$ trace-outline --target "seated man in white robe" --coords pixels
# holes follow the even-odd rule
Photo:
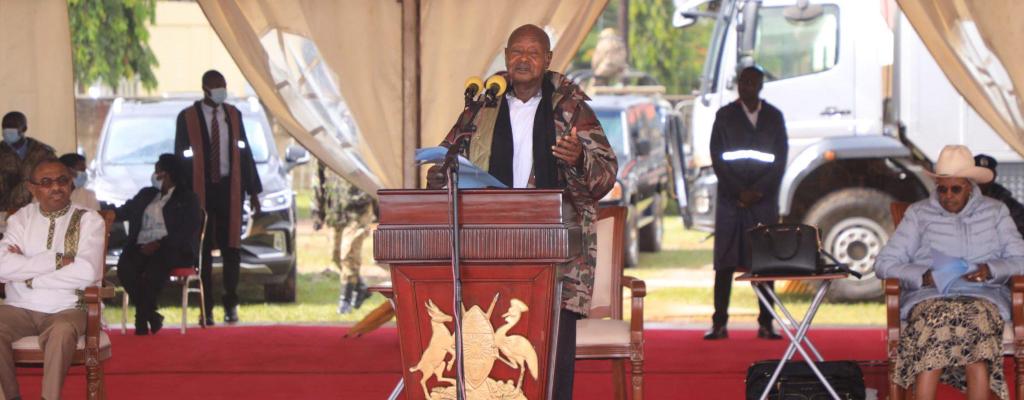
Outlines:
[[[71,204],[70,200],[73,178],[67,167],[55,159],[41,162],[34,168],[28,184],[30,192],[36,201],[25,206],[9,217],[4,238],[0,242],[0,281],[5,282],[6,300],[0,307],[0,385],[5,399],[20,399],[11,344],[24,337],[37,336],[45,357],[42,386],[42,398],[52,400],[59,399],[63,382],[73,357],[79,336],[85,334],[87,314],[80,304],[78,291],[97,284],[101,277],[104,255],[104,222],[99,214]]]

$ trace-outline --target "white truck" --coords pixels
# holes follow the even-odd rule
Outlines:
[[[688,158],[692,182],[688,209],[697,229],[713,231],[716,185],[708,145],[716,110],[737,98],[734,81],[739,69],[756,63],[767,73],[761,96],[784,112],[789,138],[789,157],[778,200],[781,217],[787,222],[802,222],[820,227],[823,248],[865,276],[862,280],[849,279],[835,284],[829,294],[832,301],[850,301],[878,298],[883,290],[873,272],[874,259],[894,228],[888,208],[893,200],[912,202],[928,196],[933,184],[923,173],[945,144],[966,144],[976,153],[987,153],[999,161],[999,180],[1020,196],[1022,160],[967,104],[945,77],[907,20],[900,15],[894,3],[875,0],[754,0],[676,1],[675,26],[686,27],[699,18],[715,19],[699,92],[693,102],[689,125],[692,154]]]

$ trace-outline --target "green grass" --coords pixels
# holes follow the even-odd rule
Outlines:
[[[712,293],[713,271],[711,266],[713,239],[706,240],[707,233],[683,230],[680,217],[666,217],[663,251],[659,253],[641,253],[639,266],[626,270],[625,274],[645,280],[648,288],[645,304],[645,319],[649,321],[702,324],[709,323],[713,308]],[[298,302],[286,304],[265,302],[261,286],[243,283],[240,288],[240,317],[244,323],[299,323],[332,324],[357,321],[384,301],[379,295],[374,295],[356,312],[344,315],[336,314],[340,284],[331,259],[333,230],[314,231],[309,220],[300,220],[298,227]],[[880,302],[824,304],[817,315],[816,324],[851,325],[883,325],[885,316],[884,305]],[[758,315],[757,301],[750,286],[744,283],[734,283],[730,309],[731,322],[753,323]],[[161,299],[161,310],[169,329],[180,322],[180,286],[169,285]],[[371,285],[390,280],[386,268],[375,264],[372,257],[372,241],[368,239],[363,248],[363,277]],[[801,318],[811,300],[810,295],[788,290],[784,282],[778,282],[776,286],[783,300],[797,318]],[[120,322],[120,298],[109,304],[104,313],[108,323]],[[308,215],[308,201],[311,191],[297,193],[297,206]],[[198,320],[198,307],[190,307],[188,321],[193,324]],[[214,318],[219,322],[222,318],[222,309],[216,306]],[[130,311],[129,326],[134,320]],[[193,295],[193,305],[199,300]]]

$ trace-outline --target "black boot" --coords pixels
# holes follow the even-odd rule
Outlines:
[[[725,325],[717,325],[713,324],[712,328],[704,335],[703,340],[717,340],[724,339],[728,338],[727,330]]]
[[[367,285],[360,279],[362,278],[357,278],[357,282],[354,289],[355,293],[354,292],[355,297],[352,303],[354,309],[359,309],[363,303],[371,294],[368,289]]]
[[[342,294],[340,295],[337,310],[338,314],[349,314],[353,309],[353,301],[355,297],[356,288],[358,283],[358,277],[356,281],[349,279],[342,290]]]

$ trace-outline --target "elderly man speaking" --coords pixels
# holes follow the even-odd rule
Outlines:
[[[917,399],[934,399],[939,380],[967,393],[967,399],[988,399],[991,392],[1003,400],[1009,396],[1003,375],[1001,338],[1004,324],[1010,317],[1010,294],[1006,284],[1009,277],[1024,272],[1024,243],[1006,206],[999,201],[983,196],[978,186],[994,179],[991,170],[975,166],[970,150],[963,146],[945,146],[932,173],[937,188],[933,195],[910,206],[897,230],[878,256],[875,273],[881,278],[898,278],[902,288],[900,315],[907,325],[902,331],[895,366],[897,383],[904,387],[914,385]]]

